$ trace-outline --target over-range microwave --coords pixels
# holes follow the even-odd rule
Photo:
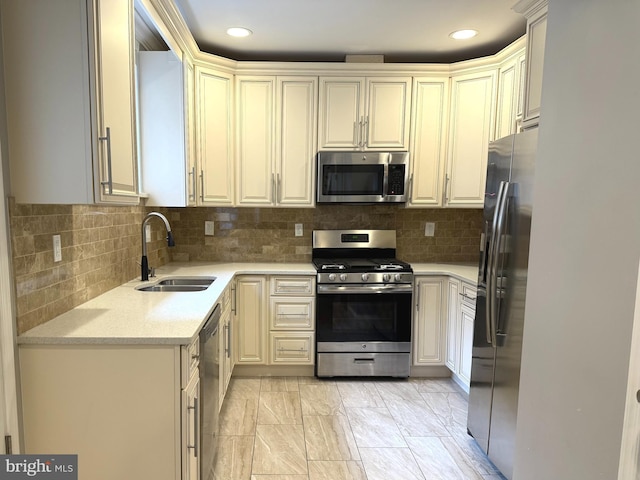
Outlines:
[[[353,152],[319,151],[317,158],[317,179],[316,202],[320,204],[325,203],[401,203],[407,201],[409,152]]]

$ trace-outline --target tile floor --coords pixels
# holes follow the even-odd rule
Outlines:
[[[216,466],[216,480],[504,480],[466,432],[467,401],[465,396],[451,379],[363,380],[321,380],[311,377],[275,377],[249,378],[233,377],[220,416],[219,451]]]

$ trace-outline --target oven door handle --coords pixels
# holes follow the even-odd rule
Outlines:
[[[412,284],[394,284],[390,285],[317,285],[317,294],[365,294],[388,293],[412,293],[413,288]]]

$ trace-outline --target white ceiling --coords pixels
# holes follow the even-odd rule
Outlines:
[[[346,54],[385,54],[385,62],[453,62],[495,53],[525,33],[525,19],[511,9],[516,0],[175,0],[201,50],[238,60],[343,61]],[[471,40],[457,41],[450,38],[448,33],[465,28],[479,30],[479,35]],[[243,26],[253,31],[253,35],[245,38],[234,38],[226,35],[226,29],[233,26]]]

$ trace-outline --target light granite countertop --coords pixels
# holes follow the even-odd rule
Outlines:
[[[294,275],[315,275],[316,271],[311,263],[174,263],[157,268],[155,278],[150,282],[133,280],[107,292],[17,337],[17,344],[144,344],[187,345],[193,341],[224,291],[235,275],[253,274]],[[143,292],[134,289],[137,285],[157,282],[167,276],[212,276],[217,278],[207,290],[195,292]],[[416,275],[451,275],[457,278],[474,283],[477,279],[477,267],[451,264],[425,264],[411,264]]]

